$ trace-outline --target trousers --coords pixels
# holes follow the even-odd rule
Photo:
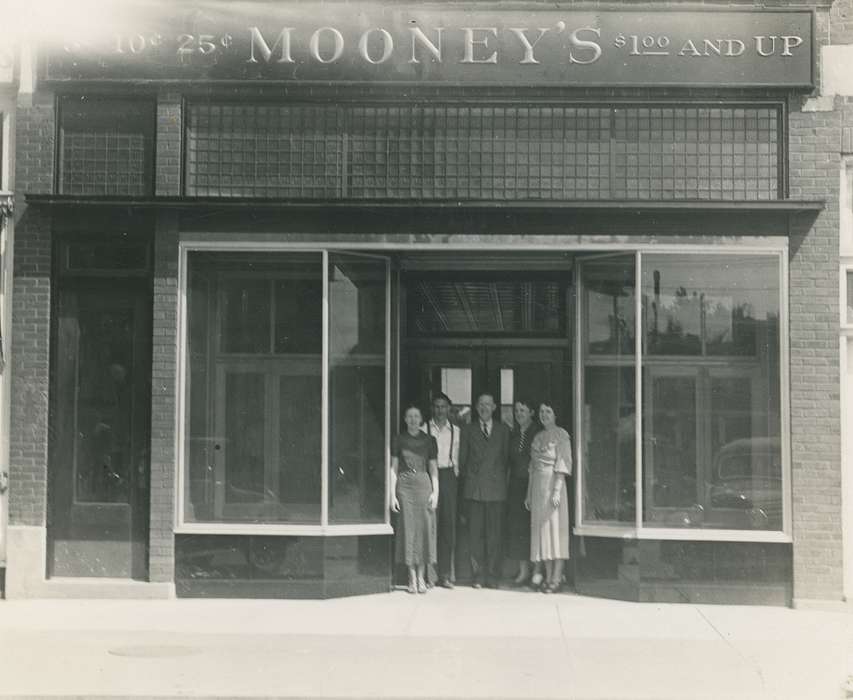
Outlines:
[[[484,501],[468,500],[468,516],[469,540],[472,577],[475,582],[484,583],[497,583],[501,577],[503,529],[503,517],[505,505],[504,501]]]
[[[440,579],[451,579],[453,575],[453,564],[456,547],[456,535],[458,488],[458,480],[452,468],[438,469],[439,485],[439,498],[437,510],[437,572]]]

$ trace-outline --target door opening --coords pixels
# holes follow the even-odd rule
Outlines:
[[[433,396],[442,392],[452,400],[451,421],[461,426],[470,422],[479,394],[490,393],[498,405],[493,418],[513,427],[513,402],[522,398],[536,404],[547,399],[557,411],[559,424],[572,433],[572,333],[570,320],[573,297],[570,270],[458,270],[413,271],[402,275],[403,306],[401,315],[400,390],[401,403],[413,402],[421,407],[427,420]],[[460,502],[456,562],[457,581],[470,577],[464,504]],[[573,503],[572,489],[569,483],[569,504]]]

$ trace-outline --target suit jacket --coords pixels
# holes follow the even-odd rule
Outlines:
[[[475,414],[471,423],[463,427],[460,442],[459,462],[460,474],[463,478],[463,498],[479,501],[505,501],[507,494],[509,443],[510,429],[501,420],[493,419],[491,433],[488,439],[483,435],[479,418]]]

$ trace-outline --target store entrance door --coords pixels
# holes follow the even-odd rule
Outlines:
[[[572,424],[566,408],[571,405],[565,349],[522,346],[482,346],[470,345],[465,347],[438,347],[414,349],[406,353],[407,367],[406,396],[423,408],[427,420],[432,397],[439,392],[447,394],[453,402],[451,420],[461,426],[469,422],[476,411],[475,403],[479,395],[486,392],[493,394],[497,407],[493,418],[513,426],[513,401],[523,398],[535,403],[546,398],[556,404],[560,424],[568,427]],[[465,503],[460,500],[455,563],[455,575],[458,582],[471,578]],[[504,574],[509,576],[515,563],[506,561]]]
[[[48,477],[48,575],[53,576],[84,577],[147,578],[149,497],[149,467],[151,303],[150,286],[138,280],[115,280],[105,282],[69,283],[59,289],[54,334],[53,401],[50,419],[52,438]]]

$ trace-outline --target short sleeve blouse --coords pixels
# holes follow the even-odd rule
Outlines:
[[[398,457],[398,468],[400,472],[427,472],[430,460],[437,459],[437,444],[434,437],[422,432],[414,436],[406,431],[396,436],[392,442],[391,457]]]
[[[534,438],[531,447],[531,458],[530,469],[552,470],[558,473],[571,474],[572,466],[572,452],[571,441],[568,432],[558,426],[538,433]]]

